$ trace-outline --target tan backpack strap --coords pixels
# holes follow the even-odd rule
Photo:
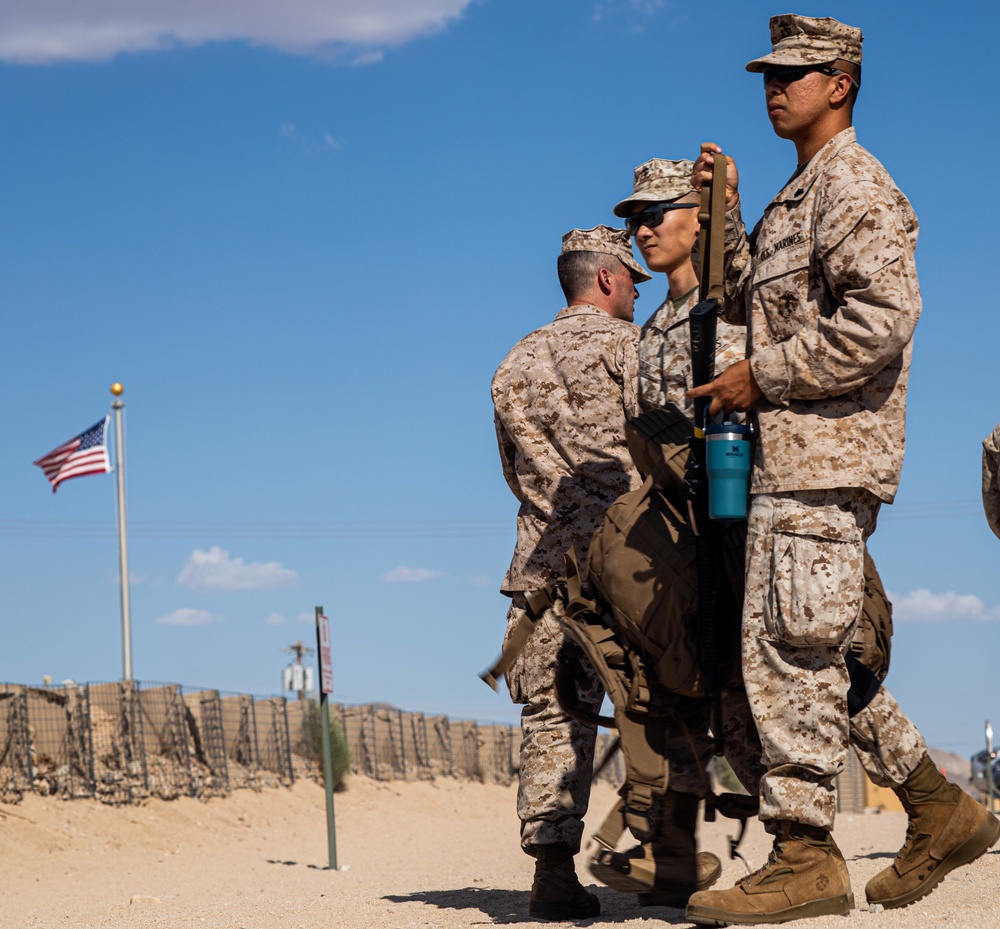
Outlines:
[[[668,783],[668,772],[665,757],[665,719],[645,715],[637,717],[616,710],[615,718],[621,739],[621,745],[626,767],[625,783],[622,789],[624,804],[623,814],[626,826],[640,841],[644,841],[652,832],[653,824],[651,814],[654,804],[666,791]]]
[[[564,713],[584,726],[614,728],[615,723],[613,719],[591,710],[588,704],[580,698],[578,686],[587,682],[587,668],[583,658],[587,653],[584,648],[565,642],[558,652],[554,675],[554,685],[557,700]]]
[[[551,588],[547,587],[524,592],[527,608],[515,625],[505,643],[500,656],[493,666],[480,674],[480,678],[494,690],[498,690],[498,681],[510,668],[534,631],[538,622],[555,601],[555,591]]]
[[[624,812],[625,806],[624,800],[620,798],[610,810],[600,827],[591,837],[602,849],[614,851],[619,840],[626,828]]]
[[[627,706],[631,683],[627,672],[631,671],[624,648],[616,633],[606,623],[599,612],[580,606],[579,602],[571,600],[565,610],[556,611],[568,636],[579,647],[597,675],[614,707]],[[610,721],[599,723],[611,728]],[[574,605],[580,608],[573,610]]]
[[[566,614],[571,618],[581,612],[586,611],[596,613],[600,612],[597,602],[583,595],[582,579],[575,547],[571,547],[565,555]]]

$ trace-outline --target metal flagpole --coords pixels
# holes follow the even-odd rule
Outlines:
[[[117,489],[117,517],[121,606],[123,665],[123,680],[132,681],[132,664],[130,618],[129,580],[127,544],[124,446],[123,429],[123,411],[125,404],[121,397],[124,388],[121,383],[115,382],[110,389],[115,398],[112,405],[115,415]]]

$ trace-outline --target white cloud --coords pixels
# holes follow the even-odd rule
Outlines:
[[[368,50],[357,53],[352,59],[350,63],[356,66],[379,64],[384,58],[384,52],[379,49],[377,50]]]
[[[190,608],[181,608],[167,615],[153,620],[157,624],[171,626],[199,626],[221,621],[221,617],[214,616],[207,611]]]
[[[299,578],[294,570],[285,568],[278,562],[256,563],[245,564],[241,558],[232,558],[229,552],[214,545],[209,551],[197,549],[189,556],[177,580],[177,584],[198,591],[266,590],[295,584]]]
[[[321,151],[340,151],[343,147],[343,142],[328,132],[324,132],[318,142],[311,141],[294,123],[282,123],[279,128],[279,136],[298,146],[305,154],[310,155],[317,149]]]
[[[461,15],[474,0],[285,0],[279,3],[272,0],[4,0],[0,7],[0,61],[37,64],[61,61],[107,60],[122,52],[142,52],[234,40],[274,47],[285,52],[333,58],[355,64],[370,64],[382,59],[377,46],[399,45],[417,37],[439,31]]]
[[[600,22],[609,17],[632,13],[642,16],[652,16],[667,5],[665,0],[603,0],[603,2],[595,2],[592,8],[592,21]]]
[[[282,614],[276,613],[272,613],[265,618],[265,623],[269,625],[284,625],[288,623],[288,621]]]
[[[955,620],[981,620],[986,621],[1000,619],[1000,607],[988,608],[979,597],[969,594],[958,594],[952,591],[938,594],[923,588],[919,588],[903,596],[887,592],[893,604],[893,618],[902,621],[929,622]]]
[[[404,566],[399,566],[382,575],[382,580],[388,582],[402,582],[417,583],[432,580],[444,576],[443,572],[438,572],[425,568],[411,568]]]

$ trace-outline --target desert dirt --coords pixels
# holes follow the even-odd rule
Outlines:
[[[338,871],[329,870],[323,789],[311,781],[298,781],[293,787],[235,791],[228,797],[202,802],[185,798],[116,809],[90,800],[63,801],[29,794],[19,805],[0,805],[0,851],[5,869],[0,891],[0,928],[111,927],[182,929],[368,929],[543,924],[526,916],[533,862],[519,850],[514,788],[440,778],[432,782],[378,782],[354,776],[346,791],[335,794]],[[889,862],[905,836],[905,817],[901,812],[839,816],[835,835],[847,859],[858,904],[850,917],[826,917],[797,924],[816,927],[994,929],[1000,925],[1000,848],[955,871],[926,899],[906,909],[872,912],[864,902],[865,881]],[[639,908],[635,898],[595,885],[603,915],[581,925],[626,927],[688,924],[680,909]],[[726,860],[727,834],[736,834],[733,822],[700,825],[701,846]],[[753,822],[741,849],[755,868],[764,862],[770,843],[758,822]],[[595,787],[588,827],[594,829],[616,797],[610,787]],[[731,884],[746,871],[741,861],[727,861],[720,886]],[[576,860],[585,884],[594,883],[581,867],[582,857]]]

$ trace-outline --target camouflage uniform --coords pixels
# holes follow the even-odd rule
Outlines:
[[[641,328],[639,343],[639,403],[643,410],[660,409],[670,404],[693,417],[693,401],[684,396],[692,381],[688,316],[699,300],[696,288],[676,299],[669,294]],[[668,763],[669,789],[704,798],[707,786],[704,773],[714,754],[714,741],[708,736],[712,708],[706,703],[702,711],[688,720],[688,734],[675,725],[665,731],[664,753]],[[727,748],[727,759],[746,788],[755,793],[763,771],[752,715],[742,687],[736,686],[724,692],[724,736]],[[637,204],[673,201],[691,194],[690,177],[693,163],[687,160],[674,161],[656,158],[634,168],[633,194],[616,205],[615,214],[627,218]],[[721,370],[745,357],[746,331],[744,326],[732,325],[720,320],[717,325],[716,369]]]
[[[692,386],[690,344],[688,318],[691,310],[698,302],[698,289],[675,300],[669,296],[642,327],[639,346],[640,402],[644,409],[662,408],[669,403],[686,413],[689,417],[693,417],[693,403],[684,393]],[[715,369],[720,372],[745,357],[746,331],[744,326],[734,326],[720,319],[717,325],[716,356]]]
[[[995,534],[1000,538],[1000,426],[999,424],[983,442],[983,471],[982,494],[985,513],[990,527]]]
[[[699,300],[696,290],[675,301],[669,296],[642,327],[639,344],[639,401],[643,410],[662,408],[670,404],[693,416],[693,402],[683,395],[691,385],[691,364],[688,316]],[[674,727],[666,733],[665,754],[668,760],[670,789],[705,797],[706,787],[703,772],[714,754],[714,744],[709,735],[711,709],[707,704],[699,718],[690,720],[690,733],[697,749],[697,760],[686,735]],[[759,761],[760,750],[750,709],[741,687],[726,689],[723,696],[726,756],[743,785],[755,793],[763,770]],[[716,350],[717,371],[745,358],[745,328],[718,321]]]
[[[861,610],[863,544],[875,527],[880,503],[891,502],[897,489],[905,439],[905,405],[913,332],[922,307],[913,256],[917,235],[916,215],[881,164],[856,142],[853,127],[836,134],[793,178],[771,203],[748,241],[737,207],[727,214],[727,319],[749,325],[751,370],[764,395],[753,410],[758,434],[748,530],[748,566],[743,636],[743,672],[769,771],[761,783],[761,818],[794,820],[823,828],[831,827],[836,807],[834,778],[844,767],[849,730],[846,696],[850,684],[844,657]],[[923,739],[883,688],[857,724],[862,759],[888,787],[901,784],[926,754]]]
[[[591,537],[614,499],[641,485],[627,449],[624,432],[625,419],[637,415],[638,328],[591,305],[573,305],[560,310],[554,321],[523,338],[504,359],[491,382],[497,437],[505,479],[520,503],[516,548],[501,589],[513,599],[508,615],[508,635],[525,608],[523,592],[544,586],[564,574],[564,555],[573,546],[583,569]],[[553,669],[565,635],[555,616],[546,614],[506,676],[513,701],[523,703],[518,812],[521,822],[521,845],[527,851],[543,845],[563,845],[578,851],[589,797],[596,731],[569,718],[560,708],[553,688]],[[588,680],[580,689],[581,701],[598,711],[604,692],[591,668]],[[632,258],[618,255],[637,279],[649,279]],[[573,802],[564,808],[560,795],[565,789]],[[590,250],[608,251],[598,243]]]

